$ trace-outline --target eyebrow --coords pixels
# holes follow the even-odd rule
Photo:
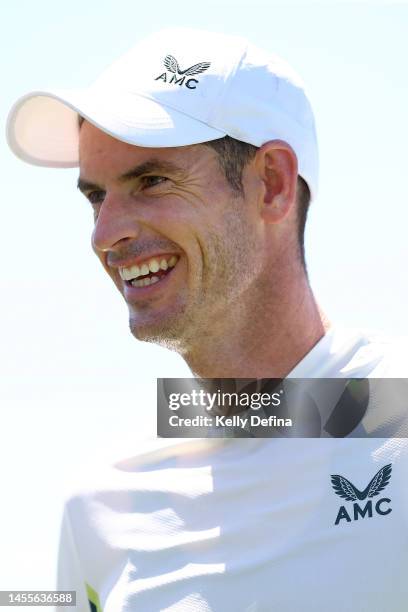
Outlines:
[[[125,183],[146,174],[154,172],[157,173],[162,173],[179,174],[182,172],[182,168],[171,162],[154,159],[152,159],[136,166],[118,177],[117,181],[120,183]],[[79,176],[77,184],[78,189],[83,193],[87,191],[100,189],[102,187]]]

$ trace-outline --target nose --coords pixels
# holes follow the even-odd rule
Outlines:
[[[97,254],[115,250],[116,246],[124,240],[138,238],[141,230],[140,223],[136,217],[134,207],[130,207],[130,203],[125,197],[107,194],[99,209],[92,234],[92,247]]]

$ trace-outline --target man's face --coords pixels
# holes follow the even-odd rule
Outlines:
[[[172,148],[139,148],[116,140],[84,121],[80,131],[80,175],[79,186],[92,204],[95,222],[92,238],[93,249],[128,304],[131,331],[138,339],[157,342],[183,352],[200,339],[215,333],[222,333],[223,326],[232,320],[250,299],[250,290],[261,264],[257,246],[261,231],[255,204],[249,205],[250,195],[240,196],[232,190],[219,166],[217,155],[211,148],[201,145]]]

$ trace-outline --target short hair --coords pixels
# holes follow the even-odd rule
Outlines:
[[[242,195],[243,191],[242,176],[245,166],[255,157],[258,147],[242,141],[233,138],[228,135],[219,139],[202,143],[203,145],[208,146],[215,150],[218,156],[219,163],[223,171],[228,182],[234,191]],[[301,262],[306,271],[306,267],[304,243],[305,227],[311,199],[311,194],[307,182],[298,174],[296,192],[298,244]]]
[[[246,165],[255,157],[258,147],[242,141],[233,138],[228,136],[199,144],[210,147],[217,153],[219,165],[223,171],[227,181],[233,190],[242,196],[243,192],[242,175]],[[304,179],[298,174],[296,196],[297,209],[298,241],[301,263],[306,271],[306,267],[304,241],[305,228],[311,197],[310,190]],[[79,128],[84,121],[84,117],[78,115]]]

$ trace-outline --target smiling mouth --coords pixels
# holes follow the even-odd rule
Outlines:
[[[126,285],[140,288],[149,286],[159,282],[170,273],[178,261],[179,257],[174,255],[173,256],[158,258],[152,258],[146,261],[141,264],[129,267],[119,268],[119,273]]]

